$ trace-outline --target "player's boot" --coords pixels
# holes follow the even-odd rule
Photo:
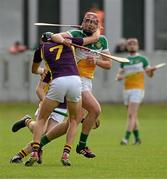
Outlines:
[[[65,152],[64,152],[61,158],[61,161],[64,166],[71,166],[71,162],[69,160],[69,154]]]
[[[134,143],[132,144],[137,145],[141,144],[141,139],[137,138],[139,139],[135,139]]]
[[[16,163],[16,164],[24,162],[22,161],[22,157],[18,154],[17,154],[10,159],[10,163]]]
[[[37,162],[38,164],[42,164],[42,158],[43,150],[40,148],[39,147],[38,154],[38,158]]]
[[[128,145],[128,140],[127,139],[123,139],[120,143],[122,145]]]
[[[91,151],[87,146],[86,146],[82,148],[79,147],[79,145],[77,145],[76,150],[77,153],[80,154],[81,154],[87,158],[93,158],[97,156],[92,152]]]
[[[31,153],[31,157],[25,162],[25,166],[33,166],[33,164],[39,160],[38,153],[38,151],[35,151]]]
[[[22,128],[24,128],[26,125],[26,120],[28,120],[32,118],[28,115],[25,115],[25,116],[13,124],[12,128],[12,132],[16,132]]]

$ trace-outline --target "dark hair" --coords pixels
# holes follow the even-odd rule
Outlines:
[[[41,39],[43,42],[47,42],[51,40],[51,36],[55,33],[49,32],[45,32],[41,35]]]

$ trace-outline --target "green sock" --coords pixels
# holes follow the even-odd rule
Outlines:
[[[41,148],[42,147],[49,143],[50,141],[46,135],[42,136],[40,143]]]
[[[137,141],[139,138],[139,130],[137,129],[133,131],[134,136]]]
[[[131,132],[130,131],[126,131],[125,135],[125,139],[128,140],[129,140],[129,139]]]
[[[86,145],[86,140],[87,142],[88,135],[81,133],[80,137],[79,146],[81,148],[85,147]]]

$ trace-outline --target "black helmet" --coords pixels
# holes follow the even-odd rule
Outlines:
[[[55,33],[49,32],[44,32],[41,37],[41,39],[43,42],[47,42],[51,40],[51,36]]]

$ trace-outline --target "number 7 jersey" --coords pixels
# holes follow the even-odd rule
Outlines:
[[[43,59],[45,62],[46,67],[49,69],[49,70],[51,74],[51,79],[53,79],[64,76],[79,75],[78,70],[75,59],[75,56],[74,47],[72,47],[70,48],[64,45],[53,42],[47,42],[42,44],[41,44],[39,48],[35,51],[33,61],[35,63],[40,63]],[[79,44],[77,45],[82,45],[83,43],[83,39],[81,38],[72,38],[72,43]]]

